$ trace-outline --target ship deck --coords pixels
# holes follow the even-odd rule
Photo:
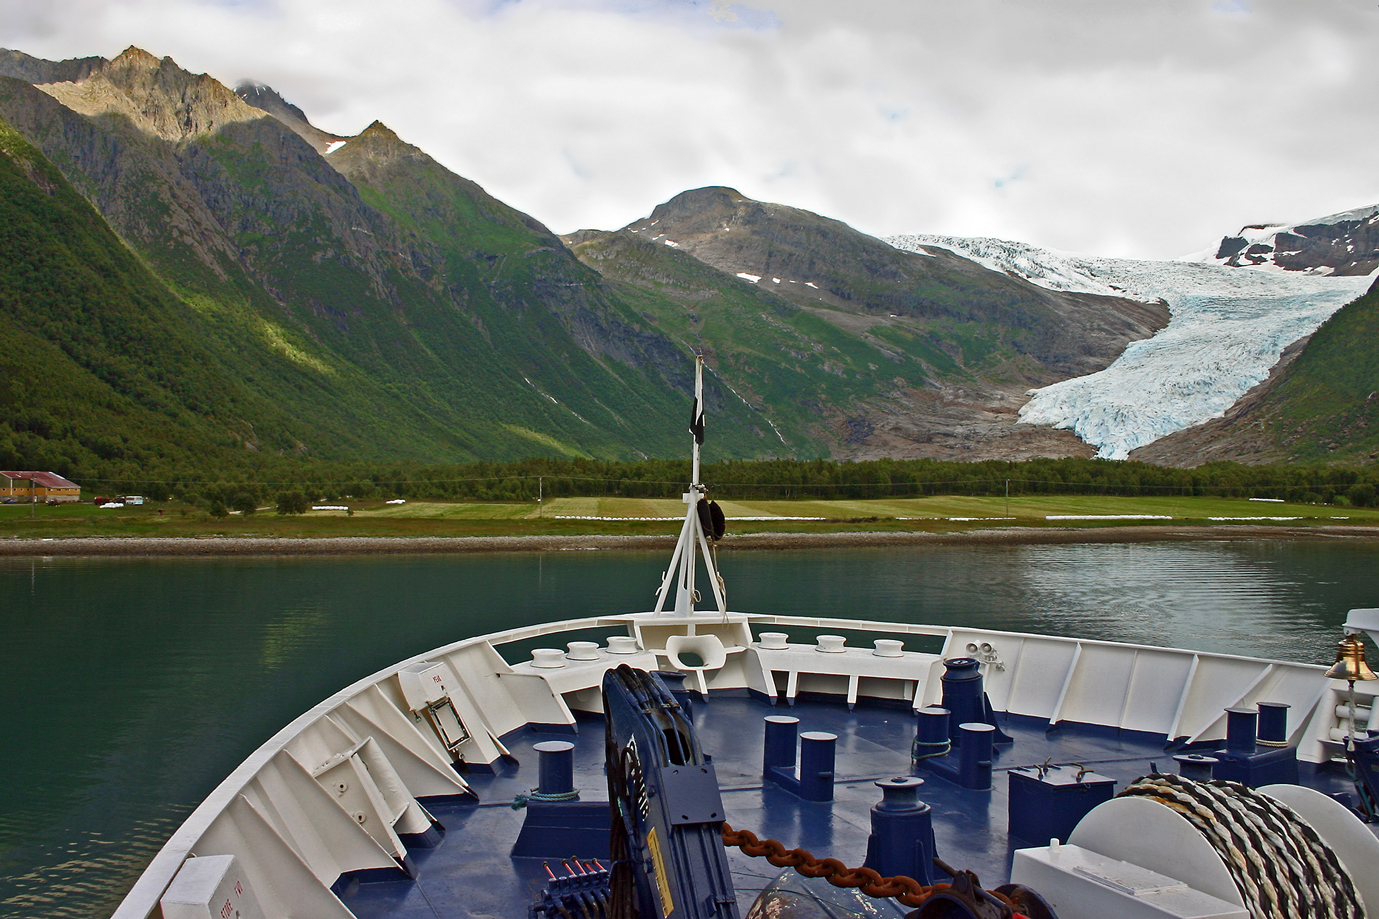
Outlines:
[[[910,766],[915,717],[908,708],[859,703],[854,710],[832,701],[801,699],[791,708],[739,691],[695,701],[693,716],[701,747],[713,757],[729,824],[853,866],[863,863],[870,829],[869,809],[882,797],[873,781],[912,773],[923,777],[919,798],[932,807],[938,856],[953,866],[976,872],[984,886],[994,887],[1008,880],[1014,849],[1047,841],[1013,841],[1007,834],[1008,772],[1014,767],[1076,762],[1116,781],[1116,790],[1154,770],[1177,772],[1162,737],[1066,723],[1051,731],[1041,719],[998,716],[1000,727],[1014,738],[1014,744],[997,748],[993,789],[974,792]],[[434,917],[525,917],[547,879],[540,859],[510,857],[526,812],[512,808],[513,799],[537,785],[536,743],[559,738],[575,743],[575,785],[584,801],[606,801],[603,722],[599,716],[581,716],[577,734],[554,734],[522,728],[502,738],[519,762],[496,764],[496,773],[467,775],[479,802],[429,802],[428,809],[447,829],[439,846],[410,850],[417,878],[350,879],[337,887],[345,904],[361,919],[418,919]],[[762,779],[763,717],[788,713],[800,719],[800,731],[827,731],[837,734],[835,800],[825,803],[807,802]],[[729,856],[741,915],[780,870],[731,848]],[[1304,783],[1328,794],[1353,788],[1340,771],[1327,769],[1303,776]]]

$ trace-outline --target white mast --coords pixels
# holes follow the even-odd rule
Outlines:
[[[722,579],[717,569],[699,514],[699,504],[705,500],[705,488],[700,481],[700,450],[704,434],[703,373],[703,355],[696,355],[694,400],[689,431],[692,435],[692,480],[687,491],[682,497],[687,506],[686,517],[669,566],[663,577],[653,612],[669,612],[663,609],[672,584],[676,585],[674,616],[691,617],[699,597],[695,587],[697,554],[702,556],[719,613],[727,613]]]

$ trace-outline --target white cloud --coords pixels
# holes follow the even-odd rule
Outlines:
[[[232,83],[247,76],[273,86],[326,130],[352,135],[376,118],[490,192],[561,231],[624,225],[685,188],[724,183],[753,196],[815,210],[873,233],[921,232],[995,236],[1104,255],[1171,256],[1199,249],[1246,221],[1302,219],[1379,201],[1368,153],[1379,139],[1374,107],[1379,73],[1367,46],[1379,9],[1335,0],[1300,5],[1276,0],[1172,0],[1156,3],[881,0],[846,6],[815,0],[776,4],[696,0],[423,0],[388,5],[362,0],[0,0],[0,45],[48,58],[115,54],[131,43]]]

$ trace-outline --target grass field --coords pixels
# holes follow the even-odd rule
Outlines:
[[[300,516],[279,516],[268,507],[249,517],[236,514],[217,520],[200,510],[173,502],[103,510],[88,504],[49,506],[0,505],[0,537],[113,536],[416,536],[630,534],[674,534],[685,507],[678,499],[601,498],[555,498],[544,503],[474,503],[415,501],[393,506],[379,501],[350,502],[351,511],[312,511]],[[729,532],[951,531],[999,526],[1046,527],[1125,525],[1175,522],[1184,524],[1379,525],[1379,509],[1198,497],[1023,496],[1004,498],[940,496],[936,497],[868,500],[723,501]]]

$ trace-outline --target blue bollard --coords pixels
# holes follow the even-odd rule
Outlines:
[[[986,722],[986,717],[982,676],[980,672],[980,662],[973,658],[957,658],[944,661],[945,671],[942,677],[942,706],[952,714],[949,724],[949,738],[956,743],[961,743],[958,726],[964,723]]]
[[[799,719],[791,716],[773,716],[765,717],[765,737],[763,761],[763,774],[769,780],[771,771],[778,768],[788,771],[793,771],[796,761],[797,734]]]
[[[1271,784],[1296,784],[1298,780],[1298,767],[1295,748],[1289,747],[1286,742],[1265,744],[1265,749],[1259,750],[1256,744],[1256,727],[1260,712],[1254,709],[1228,708],[1227,713],[1227,733],[1225,749],[1216,750],[1213,754],[1218,761],[1211,772],[1214,780],[1235,781],[1253,787]],[[1266,717],[1277,719],[1277,715],[1272,714]],[[1284,718],[1286,731],[1286,712]]]
[[[883,790],[883,799],[871,809],[871,833],[864,867],[874,869],[885,878],[900,875],[911,877],[926,886],[932,884],[932,862],[936,853],[931,807],[917,798],[917,792],[924,780],[913,777],[896,777],[874,783]]]
[[[1257,741],[1261,746],[1276,747],[1284,747],[1288,745],[1287,723],[1289,704],[1278,702],[1261,702],[1258,706],[1258,734]]]
[[[1234,753],[1251,754],[1256,753],[1256,728],[1258,716],[1257,710],[1244,708],[1227,708],[1227,726],[1226,749]]]
[[[837,735],[826,732],[806,732],[800,735],[800,760],[799,793],[802,798],[813,801],[832,801],[834,794],[833,790]]]
[[[995,727],[984,722],[967,722],[959,725],[960,742],[959,749],[958,784],[969,789],[986,790],[992,788],[992,780]]]
[[[919,711],[915,738],[912,750],[912,762],[916,764],[924,760],[944,756],[951,750],[951,743],[949,735],[950,713],[947,709],[935,706],[929,706]]]
[[[830,802],[833,798],[836,734],[824,732],[806,732],[799,735],[799,775],[795,776],[796,742],[799,719],[789,716],[766,716],[765,721],[765,740],[763,758],[763,781],[774,783],[805,800]]]
[[[573,754],[574,744],[567,741],[546,741],[535,744],[534,749],[539,753],[539,780],[537,794],[541,797],[564,796],[573,794],[577,797],[573,782]]]

